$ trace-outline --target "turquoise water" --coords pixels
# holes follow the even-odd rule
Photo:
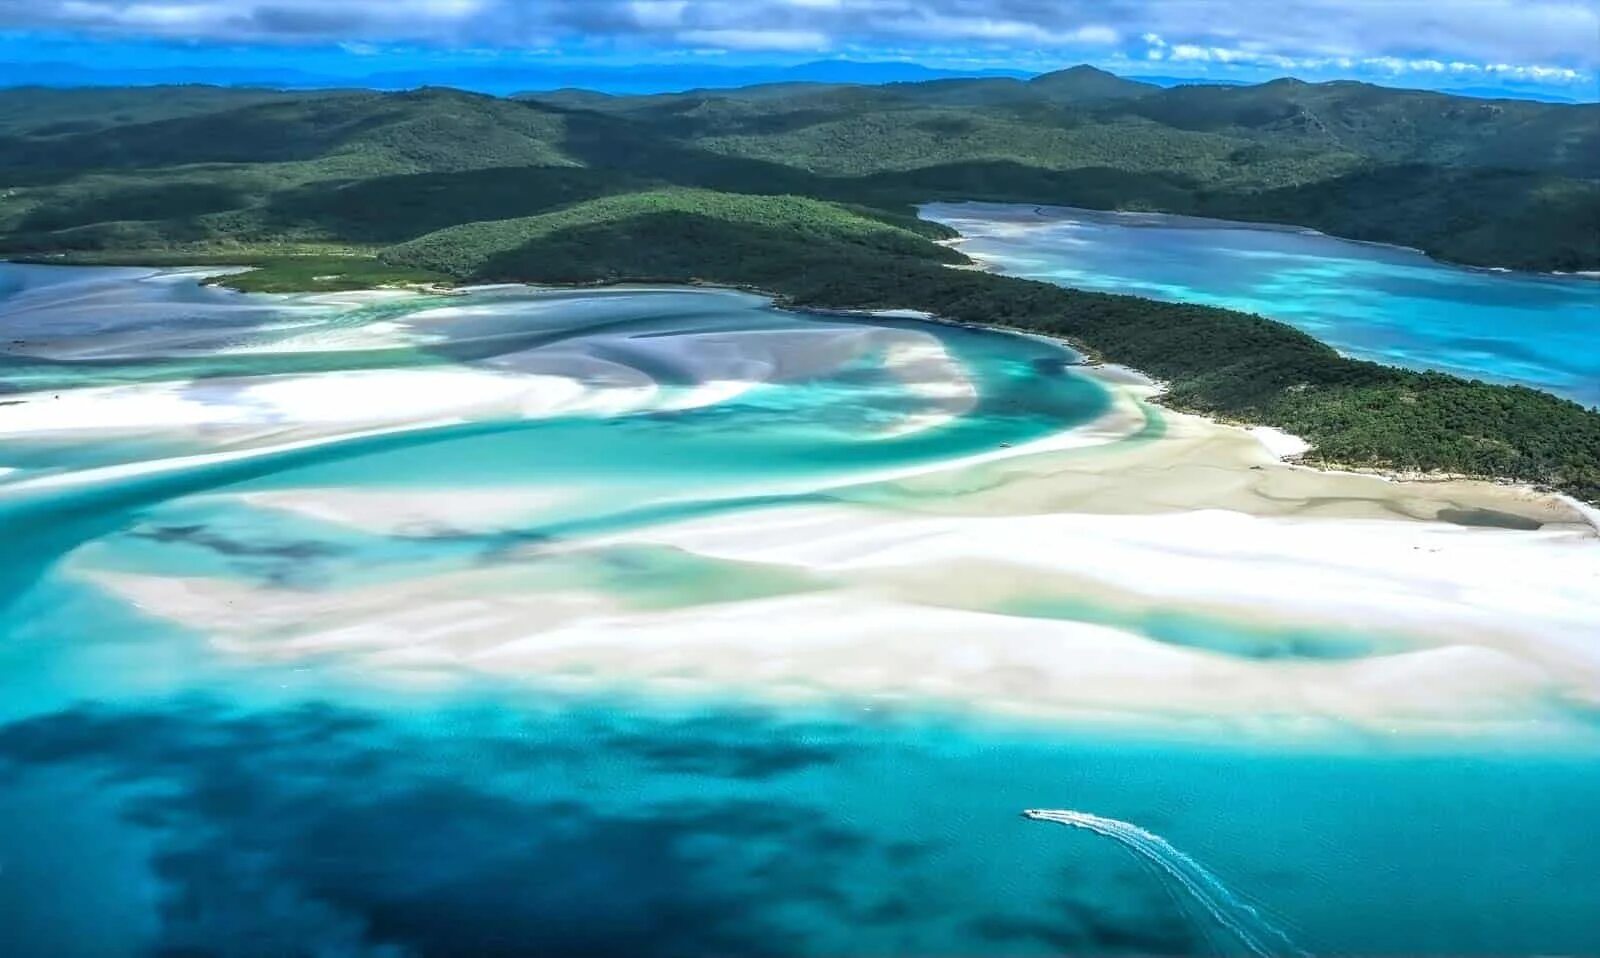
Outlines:
[[[1471,378],[1533,386],[1593,407],[1600,406],[1600,278],[1514,274],[1450,266],[1405,249],[1352,242],[1308,231],[1156,214],[1118,214],[1063,208],[966,203],[923,206],[923,216],[954,227],[967,237],[962,250],[1014,274],[1084,289],[1219,306],[1255,313],[1294,325],[1352,356],[1411,368],[1440,370]]]
[[[645,546],[561,552],[576,535],[851,496],[850,482],[1024,443],[1094,419],[1107,408],[1105,391],[1064,367],[1073,357],[1040,340],[898,320],[786,313],[744,294],[709,291],[536,292],[512,289],[380,303],[244,297],[138,271],[28,271],[0,265],[6,384],[23,404],[79,386],[174,384],[212,404],[238,403],[254,378],[360,369],[582,369],[586,395],[648,381],[661,387],[639,405],[523,414],[492,406],[455,420],[307,432],[299,422],[142,430],[119,436],[9,435],[1,442],[0,569],[0,955],[1014,955],[1274,953],[1468,954],[1599,953],[1600,769],[1590,741],[1399,744],[1358,732],[1290,745],[1232,737],[1227,743],[986,720],[908,703],[761,704],[753,699],[655,698],[601,683],[579,694],[470,673],[437,686],[396,686],[343,655],[250,656],[102,590],[84,572],[149,575],[297,595],[481,569],[507,570],[533,594],[582,588],[647,608],[691,608],[825,587],[800,573],[747,568]],[[302,489],[471,491],[512,487],[556,496],[508,525],[384,532],[253,506],[234,494]],[[1321,635],[1280,636],[1164,614],[1115,622],[1159,640],[1250,656],[1261,646],[1340,657],[1383,650]],[[977,394],[948,420],[921,420],[943,402],[888,356],[905,343],[939,345]],[[1142,830],[1109,835],[1022,818],[1024,808],[1079,810]],[[733,369],[758,385],[691,408],[678,402]],[[1017,613],[1113,622],[1103,610],[1050,606]],[[315,333],[319,349],[263,352]],[[115,350],[90,334],[115,327]]]
[[[1148,860],[1101,836],[1020,818],[1024,807],[1086,807],[1154,832],[1223,883],[1253,930],[1270,921],[1299,950],[1324,953],[1453,954],[1593,953],[1596,948],[1593,809],[1600,796],[1591,758],[1340,753],[1284,754],[1038,733],[937,719],[795,714],[728,706],[666,712],[618,698],[578,704],[479,693],[470,702],[428,701],[350,705],[351,694],[251,708],[200,696],[148,704],[88,704],[7,726],[0,734],[6,773],[3,889],[12,954],[289,953],[312,945],[329,954],[752,954],[839,955],[1250,954],[1179,885]]]

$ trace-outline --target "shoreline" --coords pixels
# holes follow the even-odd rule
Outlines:
[[[573,292],[604,290],[633,291],[718,290],[760,297],[779,309],[798,314],[829,315],[894,319],[984,330],[1038,339],[1068,350],[1080,360],[1070,366],[1081,371],[1105,367],[1128,372],[1150,386],[1154,392],[1142,398],[1155,406],[1246,432],[1255,429],[1273,430],[1306,446],[1299,455],[1281,460],[1287,465],[1330,476],[1347,475],[1369,477],[1400,484],[1423,486],[1453,483],[1487,483],[1508,490],[1562,500],[1600,535],[1600,504],[1592,505],[1558,490],[1509,477],[1439,472],[1403,472],[1349,463],[1307,461],[1306,457],[1316,451],[1314,444],[1268,423],[1219,415],[1214,412],[1189,409],[1162,401],[1168,384],[1136,368],[1108,360],[1096,350],[1068,338],[999,322],[966,322],[910,307],[855,308],[805,305],[780,292],[751,285],[697,281],[685,283],[632,280],[619,281],[571,284],[501,283],[460,284],[448,287],[404,285],[325,293],[311,289],[299,295],[458,295],[476,290],[518,287],[536,291]],[[214,264],[199,266],[164,265],[146,266],[124,262],[117,265],[179,274],[203,284],[206,274],[212,277],[250,271],[260,267]],[[980,259],[967,264],[954,264],[946,267],[1007,275]],[[240,294],[277,297],[296,294],[233,291]],[[84,268],[85,263],[34,264]],[[966,238],[959,236],[941,243],[957,243]]]
[[[1176,411],[1201,416],[1219,424],[1281,432],[1305,447],[1287,462],[1329,474],[1351,474],[1376,476],[1393,482],[1424,483],[1479,481],[1560,497],[1583,513],[1596,531],[1600,534],[1600,509],[1559,490],[1504,476],[1422,470],[1403,471],[1328,460],[1313,464],[1307,458],[1316,452],[1315,445],[1299,436],[1293,436],[1271,424],[1173,405],[1163,400],[1168,385],[1133,368],[1125,366],[1161,388],[1149,401]],[[1137,213],[1052,205],[991,203],[983,201],[945,202],[944,206],[1031,207],[1034,211],[1051,210],[1106,216],[1156,216],[1208,224],[1197,228],[1255,229],[1323,236],[1343,242],[1413,252],[1443,266],[1478,271],[1553,278],[1574,277],[1600,279],[1600,271],[1569,273],[1522,271],[1499,267],[1483,267],[1437,259],[1416,248],[1347,238],[1292,224],[1262,224],[1162,213]],[[1069,339],[1000,323],[978,324],[965,323],[923,313],[928,322],[946,322],[960,326],[974,326],[1041,338],[1061,345],[1083,357],[1082,367],[1109,363],[1093,349]],[[978,271],[997,276],[1023,279],[992,260],[963,253],[970,262],[948,266],[952,269]],[[960,233],[936,243],[956,249],[972,238]],[[1361,360],[1397,370],[1405,368],[1371,360]],[[917,206],[919,217],[933,203]],[[1177,305],[1201,305],[1179,301]],[[1022,224],[1024,228],[1045,223]],[[947,226],[939,220],[926,220]],[[1536,387],[1522,386],[1540,392]]]
[[[1254,230],[1317,236],[1350,244],[1414,254],[1440,266],[1471,271],[1535,278],[1571,278],[1600,281],[1600,270],[1531,270],[1505,266],[1468,263],[1437,257],[1423,249],[1394,243],[1354,238],[1296,224],[1267,221],[1235,220],[1166,212],[1101,209],[1063,205],[972,200],[968,201],[935,201],[916,206],[919,218],[923,218],[922,210],[932,205],[1030,208],[1040,219],[1034,222],[1016,221],[1015,225],[1027,228],[1046,224],[1043,211],[1061,211],[1067,213],[1106,217],[1161,217],[1170,222],[1163,224],[1125,224],[1133,227],[1165,225],[1174,229]],[[956,248],[969,237],[958,236],[936,242]],[[936,220],[926,220],[941,225],[948,225]]]
[[[1177,510],[1167,490],[1207,498],[1194,477],[1291,483],[1265,490],[1281,502],[1299,480],[1338,500],[1326,476],[1286,469],[1254,472],[1191,459],[1221,436],[1235,451],[1266,459],[1253,437],[1211,425],[1200,433],[1082,456],[1049,452],[873,483],[869,495],[709,514],[524,546],[499,562],[397,580],[283,588],[245,580],[123,572],[80,561],[72,572],[156,616],[205,635],[220,653],[266,664],[322,660],[397,686],[450,684],[482,677],[577,688],[641,688],[652,694],[736,693],[775,704],[803,701],[938,709],[1092,728],[1235,731],[1273,741],[1355,735],[1393,741],[1571,735],[1578,712],[1600,703],[1600,660],[1579,635],[1595,604],[1584,584],[1600,572],[1592,532],[1549,524],[1530,531],[1476,528],[1415,515],[1320,505],[1257,516],[1221,501]],[[408,501],[365,501],[353,512],[313,488],[244,500],[251,508],[323,513],[322,519],[426,537],[433,524],[416,520],[430,509],[460,527],[463,511],[485,507],[474,529],[515,528],[505,495],[466,505],[448,489],[428,490]],[[634,593],[635,578],[594,579],[620,557],[648,569],[651,556],[698,562],[726,583],[779,575],[797,587],[744,595],[681,595],[666,605]],[[1077,500],[1073,482],[1084,477],[1113,488],[1114,509],[1090,500],[1064,512],[1053,496]],[[1238,649],[1210,645],[1218,627]],[[1144,506],[1129,501],[1155,476]],[[1175,459],[1192,461],[1186,474],[1163,465]],[[1163,631],[1191,620],[1198,633]]]
[[[1306,459],[1317,450],[1308,440],[1266,423],[1218,415],[1212,412],[1194,410],[1165,402],[1168,384],[1135,368],[1099,358],[1094,350],[1066,338],[998,323],[978,324],[952,320],[919,311],[919,321],[945,324],[965,328],[977,328],[1040,339],[1058,345],[1083,358],[1070,368],[1081,370],[1107,369],[1133,375],[1153,390],[1144,400],[1158,407],[1205,420],[1218,426],[1237,429],[1249,433],[1266,429],[1303,447],[1294,455],[1276,457],[1287,466],[1330,476],[1346,475],[1373,478],[1398,484],[1431,485],[1454,483],[1488,483],[1504,489],[1563,500],[1578,513],[1600,534],[1600,509],[1557,490],[1502,476],[1488,476],[1441,472],[1404,472],[1330,461],[1314,463]],[[1273,444],[1263,441],[1263,447],[1274,453]],[[873,315],[880,311],[856,311],[864,315]],[[976,264],[971,268],[988,269],[987,264]]]

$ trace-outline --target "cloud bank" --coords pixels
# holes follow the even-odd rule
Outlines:
[[[152,38],[210,44],[285,45],[344,44],[355,50],[371,44],[412,44],[431,48],[536,51],[594,55],[876,56],[1029,68],[1048,61],[1132,62],[1193,70],[1234,67],[1522,79],[1554,83],[1591,82],[1600,63],[1600,11],[1591,0],[1283,0],[1223,3],[1216,0],[336,0],[0,0],[0,20],[9,31],[119,40]]]

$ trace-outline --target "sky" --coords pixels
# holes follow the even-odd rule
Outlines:
[[[392,0],[0,0],[0,82],[73,82],[73,70],[83,79],[209,72],[224,83],[277,72],[307,80],[392,74],[436,76],[441,83],[477,70],[594,76],[642,67],[652,83],[704,76],[713,84],[820,60],[912,64],[962,72],[1040,72],[1086,62],[1125,75],[1256,81],[1289,74],[1311,80],[1354,78],[1398,86],[1457,89],[1541,91],[1553,97],[1592,100],[1600,96],[1600,0]]]

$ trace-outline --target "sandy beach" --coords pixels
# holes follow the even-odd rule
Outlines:
[[[487,673],[556,686],[636,684],[650,689],[815,698],[843,695],[870,704],[921,701],[994,712],[1183,729],[1224,727],[1285,737],[1355,730],[1365,734],[1542,733],[1600,708],[1600,653],[1592,629],[1600,617],[1600,541],[1582,515],[1556,496],[1481,482],[1400,483],[1362,475],[1321,472],[1279,461],[1293,441],[1150,406],[1151,383],[1116,369],[1089,371],[1119,393],[1094,442],[1040,451],[1021,449],[838,490],[842,502],[734,512],[519,548],[492,566],[378,585],[297,589],[85,569],[80,573],[147,612],[199,630],[233,653],[274,661],[330,656],[397,683],[446,683],[456,674]],[[373,492],[306,489],[248,495],[248,504],[402,536],[447,529],[508,530],[551,503],[543,495],[511,490]],[[701,561],[730,582],[783,575],[794,587],[651,606],[593,571],[639,550]],[[1205,637],[1220,630],[1235,638],[1220,648]]]

